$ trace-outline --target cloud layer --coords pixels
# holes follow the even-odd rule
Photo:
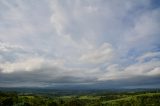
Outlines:
[[[98,84],[102,83],[109,86],[113,80],[118,86],[128,84],[127,80],[125,79],[132,80],[130,86],[137,86],[141,83],[143,83],[147,86],[158,85],[157,81],[160,79],[160,45],[159,41],[160,37],[160,5],[153,0],[123,0],[119,1],[115,0],[91,0],[93,1],[85,0],[43,0],[35,1],[31,0],[27,1],[16,0],[12,2],[8,0],[0,0],[0,79],[0,87],[11,86],[53,86],[56,84]],[[150,83],[146,83],[145,80],[140,79],[139,77],[143,78],[147,81],[151,80]]]

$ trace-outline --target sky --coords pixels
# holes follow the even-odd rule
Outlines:
[[[54,87],[62,85],[70,86],[82,85],[107,88],[108,87],[151,87],[153,88],[160,87],[160,18],[160,0],[0,0],[0,87]]]

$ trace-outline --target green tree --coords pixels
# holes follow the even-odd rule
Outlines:
[[[49,102],[48,105],[49,106],[58,106],[58,104],[57,103],[52,101],[53,102]]]

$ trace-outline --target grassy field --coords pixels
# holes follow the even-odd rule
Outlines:
[[[59,93],[54,92],[55,95],[50,95],[50,93],[44,94],[46,93],[40,94],[42,93],[31,93],[13,92],[7,92],[2,91],[4,92],[0,92],[0,106],[160,106],[160,92],[155,91],[149,92],[151,91],[131,92],[127,92],[129,91],[123,92],[110,92],[106,91],[100,92],[93,91],[95,92],[83,93],[84,92],[78,93],[73,93],[62,95],[63,94],[58,95]]]
[[[127,97],[114,100],[111,100],[102,102],[103,106],[159,106],[160,104],[160,93],[149,93],[145,94],[141,94]]]

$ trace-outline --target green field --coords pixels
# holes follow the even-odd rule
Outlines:
[[[143,92],[144,91],[138,92],[104,92],[106,91],[100,92],[95,92],[97,91],[84,93],[83,92],[79,93],[68,93],[64,95],[60,94],[61,93],[51,92],[55,95],[50,95],[50,93],[33,93],[11,92],[1,91],[0,94],[0,106],[160,106],[160,92],[155,91],[154,93],[153,91],[151,92],[147,91]]]
[[[127,97],[114,100],[111,100],[102,102],[103,106],[159,106],[160,104],[160,93],[149,93],[145,94],[138,94],[140,95],[129,96]]]

